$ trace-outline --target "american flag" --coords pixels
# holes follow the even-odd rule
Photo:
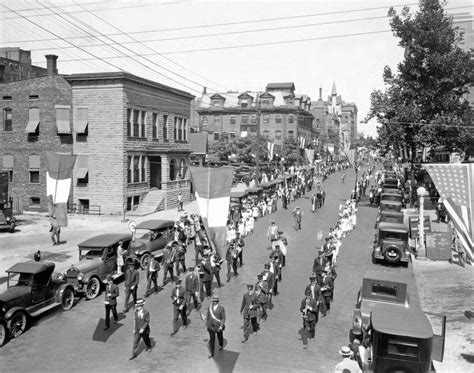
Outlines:
[[[474,164],[428,164],[426,168],[453,220],[459,230],[467,236],[470,242],[471,248],[474,238],[473,226],[474,226],[473,218],[474,204]]]

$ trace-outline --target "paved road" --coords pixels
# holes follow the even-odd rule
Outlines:
[[[342,184],[337,173],[326,182],[327,197],[325,206],[315,214],[311,214],[308,194],[290,205],[290,210],[299,205],[305,213],[301,231],[297,232],[293,229],[290,211],[281,209],[270,217],[265,217],[256,223],[256,232],[245,241],[244,264],[239,276],[217,290],[226,309],[228,320],[225,333],[226,343],[225,350],[217,353],[215,360],[209,359],[206,344],[208,336],[198,312],[190,314],[191,325],[171,338],[172,310],[170,297],[171,285],[167,285],[158,295],[148,298],[146,307],[151,313],[151,332],[154,348],[152,353],[141,353],[136,360],[130,361],[132,338],[132,314],[121,315],[119,324],[107,332],[103,331],[104,308],[101,297],[91,301],[80,300],[70,312],[53,311],[34,321],[34,326],[18,339],[12,340],[0,350],[2,371],[88,371],[93,372],[120,371],[239,372],[306,372],[330,372],[339,360],[338,349],[347,342],[356,295],[364,273],[373,266],[370,259],[376,209],[360,203],[358,213],[358,226],[343,243],[338,264],[335,297],[331,313],[319,322],[316,329],[316,339],[304,351],[299,333],[301,322],[299,307],[317,249],[322,243],[316,240],[318,230],[326,231],[336,222],[339,204],[345,201],[354,182],[354,174],[349,170],[346,183]],[[275,307],[257,336],[252,336],[244,345],[240,342],[242,335],[242,319],[239,313],[240,303],[247,283],[256,283],[256,274],[261,272],[269,254],[266,232],[270,219],[275,219],[289,239],[287,263],[279,289],[280,295],[274,298]],[[381,270],[402,271],[412,279],[411,268],[392,268],[380,266]],[[412,280],[412,301],[417,301],[415,286]],[[143,294],[143,284],[138,294]]]

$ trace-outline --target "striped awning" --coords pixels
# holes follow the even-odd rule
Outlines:
[[[25,129],[25,132],[28,133],[32,133],[36,132],[37,129],[39,125],[39,120],[31,120],[30,122],[29,120]]]
[[[78,168],[76,172],[76,175],[78,179],[82,179],[86,177],[88,173],[88,168]]]
[[[74,128],[76,132],[77,133],[81,134],[85,133],[88,125],[88,121],[86,120],[78,120],[75,125]]]
[[[60,134],[71,134],[71,130],[69,121],[61,120],[57,120],[57,133]]]

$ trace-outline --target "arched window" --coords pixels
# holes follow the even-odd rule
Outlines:
[[[171,159],[169,168],[170,172],[170,174],[169,172],[170,181],[174,181],[176,179],[177,171],[177,162],[175,158]]]
[[[179,169],[179,174],[181,179],[184,179],[186,177],[187,169],[186,160],[185,158],[181,158],[180,160]]]

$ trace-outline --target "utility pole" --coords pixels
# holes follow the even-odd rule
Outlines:
[[[256,185],[259,186],[260,184],[259,177],[260,179],[260,164],[259,160],[260,156],[260,143],[259,145],[260,139],[260,118],[261,114],[260,105],[260,94],[257,98],[257,134],[256,138],[257,142],[256,157]]]

